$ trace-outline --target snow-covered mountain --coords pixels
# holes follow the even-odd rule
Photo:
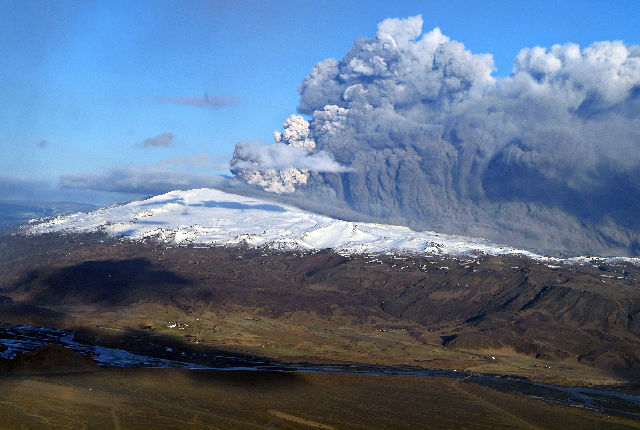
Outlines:
[[[128,237],[134,240],[153,239],[176,244],[241,245],[287,250],[310,250],[330,248],[341,254],[364,253],[416,253],[428,255],[475,255],[483,253],[494,255],[518,254],[541,260],[554,261],[558,260],[531,252],[490,243],[484,240],[425,231],[419,232],[400,226],[344,221],[313,213],[306,212],[298,208],[266,200],[233,194],[213,189],[194,189],[186,191],[174,191],[147,199],[118,206],[107,207],[88,213],[79,213],[42,220],[31,220],[26,231],[33,234],[51,232],[81,232],[104,231],[111,235]],[[572,261],[586,261],[587,257],[578,257]]]

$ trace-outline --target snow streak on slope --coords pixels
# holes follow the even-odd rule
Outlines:
[[[239,245],[288,250],[310,250],[330,248],[342,254],[363,253],[415,253],[426,254],[473,255],[484,253],[496,255],[519,254],[538,259],[555,260],[526,251],[492,244],[483,240],[443,234],[427,231],[417,232],[405,227],[368,223],[350,222],[306,212],[300,209],[259,199],[232,194],[212,189],[196,189],[187,191],[175,191],[120,206],[104,208],[91,212],[62,216],[43,221],[33,220],[28,228],[29,233],[104,231],[111,235],[128,237],[134,240],[150,238],[177,244]]]

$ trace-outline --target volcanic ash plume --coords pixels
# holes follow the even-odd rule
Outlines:
[[[294,192],[297,186],[307,184],[311,171],[318,172],[343,172],[351,170],[339,164],[326,151],[314,151],[317,145],[310,137],[309,123],[301,116],[292,114],[283,124],[283,132],[274,132],[275,145],[262,145],[257,142],[239,142],[236,146],[233,157],[230,163],[232,172],[238,177],[250,184],[259,186],[267,191],[279,194],[289,194]]]
[[[285,166],[281,169],[272,168],[275,161],[279,161],[270,155],[286,155],[293,148],[305,153],[312,151],[316,146],[314,141],[309,139],[309,123],[302,117],[298,115],[291,115],[283,124],[284,132],[274,132],[274,140],[278,146],[275,152],[273,146],[263,146],[256,142],[239,142],[236,146],[231,163],[233,173],[248,183],[278,194],[294,192],[297,185],[306,184],[309,176],[309,171],[300,169],[290,166]]]
[[[627,46],[619,41],[595,43],[583,49],[572,43],[523,49],[514,60],[513,74],[505,78],[495,77],[492,55],[471,53],[463,44],[444,36],[438,28],[423,34],[421,16],[404,19],[388,19],[379,24],[375,38],[357,40],[342,60],[329,59],[319,62],[301,83],[299,112],[313,117],[308,125],[301,116],[293,116],[285,123],[283,132],[275,135],[277,143],[302,149],[309,158],[320,155],[334,164],[335,169],[314,170],[310,164],[291,178],[281,176],[285,170],[238,170],[238,175],[267,189],[306,195],[330,196],[357,211],[385,220],[452,233],[470,234],[515,245],[603,253],[640,254],[640,134],[640,46]]]

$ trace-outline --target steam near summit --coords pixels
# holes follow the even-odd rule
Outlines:
[[[276,145],[239,143],[234,154],[233,170],[240,178],[274,192],[320,197],[368,215],[421,228],[437,229],[447,233],[467,234],[516,245],[609,254],[640,254],[640,123],[640,46],[627,46],[621,41],[598,42],[584,48],[571,44],[525,48],[515,57],[512,74],[507,77],[493,77],[494,65],[491,54],[474,54],[436,29],[423,33],[421,15],[404,19],[387,19],[380,23],[375,38],[357,39],[342,60],[327,59],[318,63],[299,85],[300,99],[298,111],[310,120],[294,115],[284,123],[284,132],[275,134]]]

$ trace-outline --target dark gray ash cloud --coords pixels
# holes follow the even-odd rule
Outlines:
[[[300,193],[344,202],[349,208],[390,221],[447,232],[474,235],[519,246],[611,254],[640,254],[640,52],[640,46],[627,46],[621,41],[597,42],[583,49],[573,43],[524,49],[516,56],[512,75],[496,79],[492,55],[471,53],[462,43],[449,39],[436,28],[423,34],[421,16],[404,19],[388,19],[379,24],[376,38],[358,39],[342,59],[322,60],[300,84],[299,112],[311,116],[309,138],[315,142],[317,151],[325,151],[340,165],[351,166],[354,170],[338,174],[318,173]]]
[[[147,139],[141,143],[145,147],[167,147],[171,146],[174,138],[173,134],[169,132],[165,132],[158,135],[152,138]]]
[[[203,96],[189,96],[169,97],[157,98],[156,101],[163,103],[169,103],[194,107],[214,109],[220,109],[237,105],[241,102],[239,98],[231,95],[211,95],[206,94]]]

